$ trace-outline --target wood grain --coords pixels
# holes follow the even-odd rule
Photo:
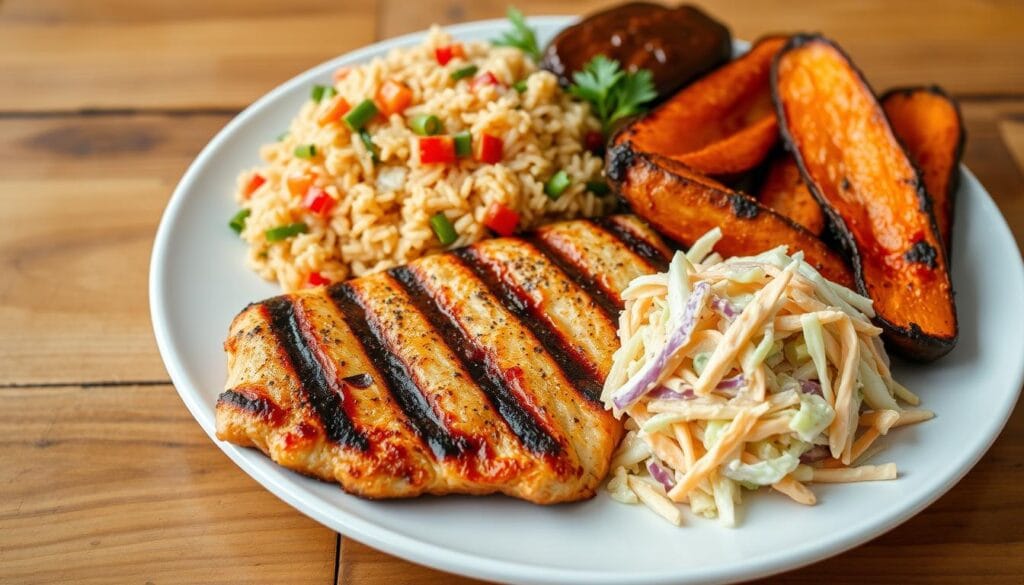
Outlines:
[[[348,0],[309,2],[219,2],[200,0],[154,2],[138,10],[134,2],[110,0],[86,3],[21,0],[0,2],[0,111],[23,111],[128,108],[196,109],[211,108],[240,109],[281,82],[322,61],[373,41],[376,4],[373,0]]]
[[[300,0],[284,3],[277,0],[0,0],[0,271],[0,435],[0,583],[242,583],[475,583],[402,561],[338,536],[291,510],[251,480],[213,446],[170,388],[150,331],[146,284],[150,248],[157,222],[174,185],[199,150],[233,114],[279,83],[319,62],[378,39],[446,23],[502,16],[506,0]],[[877,87],[938,82],[961,97],[969,135],[965,160],[992,195],[1024,247],[1024,32],[1024,4],[1011,0],[978,2],[853,0],[799,4],[753,0],[699,2],[743,39],[774,31],[821,30],[842,42]],[[1024,410],[1018,409],[993,449],[959,485],[925,512],[881,538],[840,556],[763,583],[1020,583],[1024,568]],[[529,14],[579,14],[613,1],[515,0]]]
[[[0,282],[0,384],[76,383],[112,381],[167,380],[167,374],[157,353],[149,321],[147,283],[150,250],[157,225],[172,188],[196,153],[228,119],[227,116],[106,116],[0,120],[0,226],[0,265],[6,277]]]
[[[212,445],[169,385],[141,387],[0,389],[0,443],[0,466],[4,471],[0,484],[0,583],[17,583],[327,583],[335,577],[335,535],[285,505],[243,473]]]

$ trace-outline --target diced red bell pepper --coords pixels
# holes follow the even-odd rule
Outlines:
[[[319,115],[317,121],[320,126],[324,126],[337,121],[349,111],[351,107],[349,103],[341,96],[336,96],[330,103],[325,111]]]
[[[605,147],[605,142],[604,135],[599,131],[590,131],[585,134],[584,145],[587,150],[593,153],[599,153],[603,151]]]
[[[418,138],[418,148],[419,160],[421,164],[449,164],[455,162],[456,156],[453,137],[445,135],[438,135],[436,136],[426,136]]]
[[[311,286],[317,286],[326,285],[331,283],[331,281],[318,272],[311,272],[308,277],[308,284]]]
[[[498,163],[502,160],[503,152],[503,143],[502,139],[491,134],[483,133],[477,143],[475,151],[475,157],[478,161],[490,164]]]
[[[412,100],[412,92],[408,87],[401,83],[391,80],[386,80],[379,89],[376,95],[376,101],[378,108],[385,117],[389,116],[394,113],[400,113],[408,107]]]
[[[519,221],[519,214],[500,203],[495,202],[489,207],[484,219],[484,225],[496,233],[502,236],[510,236],[516,231]]]
[[[476,91],[483,87],[490,85],[495,86],[501,85],[501,83],[495,75],[490,71],[486,71],[474,78],[471,84],[471,90]]]
[[[247,199],[262,185],[266,182],[266,179],[258,173],[254,173],[246,185],[244,191],[244,197]]]
[[[336,203],[336,200],[324,190],[318,187],[310,187],[307,192],[302,204],[312,213],[323,217],[327,216]]]
[[[458,57],[463,58],[466,56],[462,45],[456,42],[455,44],[439,47],[435,49],[435,58],[440,65],[444,66],[454,58]]]

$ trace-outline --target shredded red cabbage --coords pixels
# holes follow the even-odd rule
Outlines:
[[[820,397],[824,397],[822,388],[817,381],[809,380],[799,380],[800,389],[803,393],[816,395]]]
[[[655,387],[660,376],[669,361],[677,351],[688,343],[710,293],[710,285],[705,282],[698,282],[694,288],[686,303],[677,329],[672,332],[661,350],[618,390],[612,398],[612,402],[617,409],[624,410],[640,399]]]
[[[674,487],[675,483],[673,475],[667,470],[653,460],[648,460],[646,466],[651,476],[656,480],[663,485],[666,491],[670,490]]]
[[[735,318],[741,312],[727,299],[714,294],[711,302],[711,306],[725,317],[730,320]]]

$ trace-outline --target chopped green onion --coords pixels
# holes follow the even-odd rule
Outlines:
[[[465,78],[470,77],[476,74],[479,68],[475,65],[468,65],[468,66],[458,69],[451,73],[451,78],[454,82]]]
[[[472,136],[469,131],[466,131],[455,134],[453,138],[455,151],[458,157],[464,157],[472,155]]]
[[[606,182],[598,180],[593,181],[588,181],[586,184],[586,189],[595,195],[602,196],[606,195],[610,193],[610,187]]]
[[[277,137],[277,141],[283,141],[289,136],[290,132],[286,130],[278,135]]]
[[[357,131],[363,128],[372,118],[378,114],[378,109],[372,100],[365,99],[343,117],[350,130]]]
[[[414,133],[421,136],[430,136],[435,135],[441,132],[443,127],[441,121],[437,116],[430,114],[420,114],[415,116],[410,120],[409,124]]]
[[[527,89],[527,79],[522,79],[513,84],[511,87],[520,93],[524,93]]]
[[[299,234],[308,232],[308,226],[302,222],[295,223],[287,224],[266,230],[265,233],[266,240],[269,242],[276,242],[281,241]]]
[[[438,212],[430,218],[430,224],[435,234],[442,245],[445,246],[449,245],[456,241],[457,235],[454,227],[451,222],[444,213]]]
[[[332,86],[314,85],[311,91],[311,98],[314,102],[319,103],[324,99],[328,99],[336,95],[336,91]]]
[[[551,177],[544,185],[544,192],[550,199],[555,200],[559,198],[571,184],[571,181],[568,175],[564,170],[560,170]]]
[[[247,208],[243,208],[234,215],[229,222],[229,226],[236,234],[240,234],[244,228],[248,217],[251,214],[251,210]]]
[[[360,138],[364,146],[371,156],[372,161],[375,163],[380,163],[379,150],[375,143],[373,142],[369,132],[364,129],[359,132]]]
[[[315,144],[304,144],[296,147],[293,152],[296,157],[303,159],[310,159],[316,156],[317,152]]]

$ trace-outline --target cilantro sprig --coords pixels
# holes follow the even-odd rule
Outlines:
[[[649,70],[643,69],[633,72],[623,71],[619,63],[602,55],[596,55],[581,70],[573,74],[574,83],[569,90],[573,95],[590,103],[601,122],[606,133],[621,119],[644,111],[644,105],[657,97],[653,82],[653,75]]]
[[[509,6],[507,10],[507,17],[512,25],[513,29],[502,34],[499,38],[492,41],[492,44],[496,46],[506,46],[518,48],[527,54],[535,61],[539,61],[541,57],[541,51],[537,41],[535,32],[527,26],[523,13],[513,6]]]

